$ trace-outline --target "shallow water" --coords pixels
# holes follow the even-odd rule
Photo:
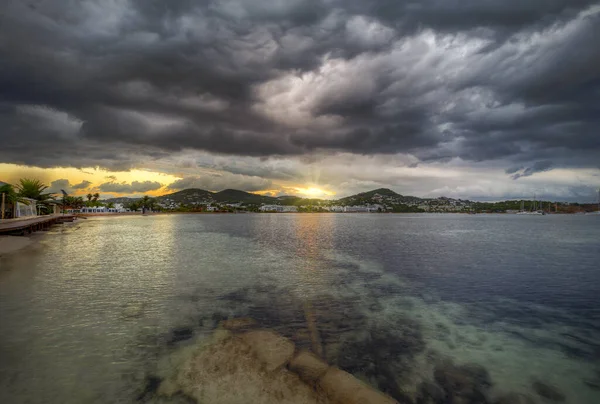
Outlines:
[[[328,360],[401,400],[416,401],[425,379],[443,384],[441,372],[465,364],[479,364],[488,372],[479,388],[488,403],[509,392],[525,393],[540,403],[549,402],[532,388],[536,380],[559,390],[567,403],[600,403],[600,217],[579,216],[447,215],[308,214],[253,214],[245,215],[178,215],[96,218],[54,229],[26,254],[0,257],[0,403],[122,403],[152,401],[151,394],[144,394],[150,375],[156,374],[161,356],[212,331],[221,319],[247,315],[293,339],[297,345],[318,351]],[[307,329],[307,317],[317,325],[317,342]]]

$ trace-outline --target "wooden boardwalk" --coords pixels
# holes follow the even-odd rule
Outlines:
[[[29,218],[17,219],[10,219],[0,220],[0,234],[18,234],[22,235],[31,233],[38,230],[45,230],[54,224],[73,221],[76,217],[73,215],[68,215],[56,214],[54,215],[48,215]]]

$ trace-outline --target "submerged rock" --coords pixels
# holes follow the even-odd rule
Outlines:
[[[420,324],[407,318],[396,318],[394,322],[388,323],[387,327],[379,326],[374,327],[345,341],[340,347],[336,356],[332,361],[343,369],[366,380],[370,383],[399,401],[405,403],[408,399],[407,394],[403,391],[400,381],[409,379],[414,368],[413,363],[415,356],[424,350],[425,342],[420,328]]]
[[[329,365],[320,358],[312,353],[304,350],[297,354],[289,363],[289,369],[296,373],[306,382],[310,384],[315,384],[320,377],[329,369]]]
[[[155,376],[147,376],[145,380],[145,384],[142,392],[138,395],[137,400],[140,401],[146,400],[154,395],[157,391],[161,383],[161,379]]]
[[[436,384],[428,381],[425,381],[420,384],[417,395],[416,404],[446,404],[446,394],[443,389]]]
[[[498,397],[492,404],[536,404],[535,400],[529,396],[519,393],[511,393]]]
[[[397,404],[398,402],[386,395],[373,389],[350,374],[332,366],[321,378],[318,383],[319,388],[324,391],[331,400],[337,403],[350,404]]]
[[[266,371],[272,371],[286,365],[293,356],[295,348],[294,344],[288,339],[274,332],[266,330],[258,330],[245,333],[241,337],[245,343],[250,346],[255,354],[265,367]]]
[[[182,328],[177,328],[173,330],[172,330],[170,338],[168,342],[170,345],[187,340],[191,339],[193,337],[194,333],[193,329],[186,327],[180,327]]]
[[[587,386],[591,389],[596,390],[600,390],[600,380],[594,380],[586,379],[584,380],[583,381],[586,386]]]
[[[536,393],[542,397],[552,401],[560,402],[565,401],[566,397],[557,387],[547,384],[538,380],[532,382],[532,386]]]
[[[288,354],[290,341],[269,331],[254,331],[241,335],[224,335],[207,344],[201,344],[194,350],[188,352],[185,360],[181,362],[173,376],[163,382],[158,390],[159,394],[171,397],[182,395],[193,398],[197,403],[258,404],[330,404],[329,400],[324,394],[320,394],[304,382],[294,373],[282,367],[269,371],[273,364],[285,362]],[[269,363],[262,362],[265,358]]]
[[[441,387],[444,390],[447,402],[454,403],[463,403],[476,404],[488,402],[486,395],[488,390],[492,383],[487,370],[479,365],[470,364],[458,366],[448,361],[437,366],[434,371],[434,376],[435,380]]]

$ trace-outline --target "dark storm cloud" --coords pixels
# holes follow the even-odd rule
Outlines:
[[[548,162],[548,167],[598,167],[600,140],[597,129],[600,119],[600,11],[593,0],[502,0],[341,1],[205,0],[141,1],[7,1],[0,16],[0,161],[39,166],[98,166],[119,171],[187,149],[242,156],[302,156],[317,152],[411,153],[424,160],[445,160],[457,157],[474,161],[502,159],[522,168],[521,177],[539,172],[539,161]]]
[[[78,184],[72,185],[72,188],[78,190],[83,189],[87,189],[91,184],[91,182],[86,180],[85,180]]]
[[[50,183],[50,187],[48,188],[48,192],[53,193],[61,193],[61,189],[68,193],[72,193],[73,191],[78,190],[87,189],[91,184],[91,182],[85,180],[80,183],[76,184],[71,184],[68,179],[58,179]]]
[[[538,161],[540,162],[535,162],[532,166],[528,167],[523,167],[508,169],[506,174],[512,174],[511,178],[515,180],[520,179],[518,178],[530,176],[538,172],[548,171],[553,167],[553,163],[549,161]]]
[[[134,181],[130,184],[124,183],[110,182],[104,183],[99,185],[98,187],[101,191],[105,192],[124,193],[141,193],[159,189],[163,186],[161,183],[154,181]]]
[[[168,185],[168,189],[179,190],[191,188],[198,188],[213,191],[219,191],[230,188],[251,192],[267,189],[272,185],[271,181],[260,177],[226,173],[220,174],[211,173],[200,176],[192,176],[183,178]]]

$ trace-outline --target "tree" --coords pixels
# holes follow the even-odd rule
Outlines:
[[[34,199],[38,201],[47,201],[53,199],[53,194],[44,192],[48,187],[40,181],[36,179],[32,179],[24,178],[25,179],[20,179],[17,188],[19,196],[26,198]]]
[[[5,185],[0,186],[0,199],[4,193],[4,201],[9,204],[14,205],[18,202],[23,204],[29,205],[29,201],[19,196],[12,185],[8,184],[3,184]],[[0,214],[2,219],[6,218],[4,217],[5,212],[3,210]]]
[[[94,196],[90,193],[88,193],[86,197],[87,197],[88,202],[91,202],[93,197]]]
[[[85,204],[85,203],[82,197],[66,196],[64,198],[65,207],[67,207],[73,209],[81,209]]]
[[[109,202],[105,204],[106,208],[110,209],[114,209],[115,208],[115,204],[113,202]]]
[[[140,201],[132,201],[125,205],[125,208],[130,210],[131,211],[136,211],[141,208],[141,204]]]
[[[51,211],[50,202],[54,200],[54,194],[45,192],[44,191],[49,187],[36,179],[23,178],[19,180],[19,182],[16,187],[18,197],[36,200],[38,209],[47,213]]]
[[[93,202],[97,202],[100,196],[99,193],[95,193],[94,195],[93,193]]]
[[[36,200],[38,202],[38,206],[43,210],[47,212],[50,211],[50,207],[49,202],[54,201],[54,194],[44,192],[48,187],[40,181],[36,179],[23,178],[19,180],[19,184],[17,184],[18,195],[23,198],[28,198]]]
[[[146,195],[141,199],[140,203],[141,203],[142,212],[145,213],[146,209],[147,209],[151,210],[152,206],[152,201],[150,197]]]
[[[5,193],[5,201],[8,203],[14,204],[16,202],[24,203],[25,204],[29,204],[29,202],[25,199],[20,196],[11,184],[4,184],[4,185],[0,186],[0,195]]]

